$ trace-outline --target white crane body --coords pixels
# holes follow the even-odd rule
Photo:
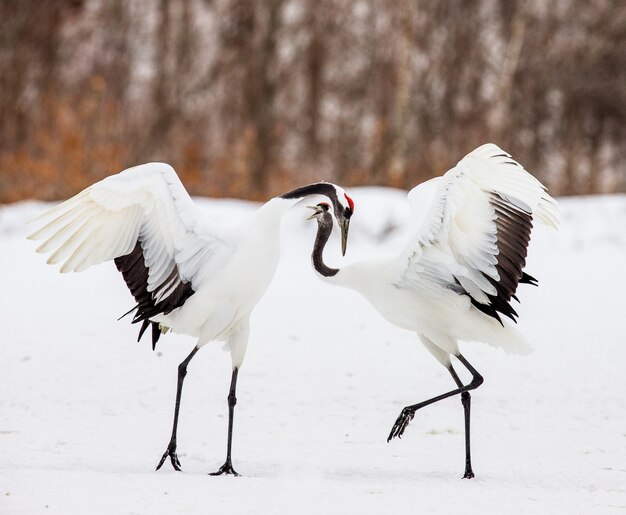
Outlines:
[[[469,440],[470,392],[482,384],[483,378],[459,351],[459,341],[482,342],[515,354],[526,354],[532,349],[523,336],[501,314],[515,321],[517,314],[511,305],[519,283],[535,284],[536,280],[523,272],[533,219],[557,229],[559,213],[558,206],[545,187],[508,154],[493,144],[486,144],[472,151],[442,177],[432,179],[413,188],[408,195],[415,230],[403,251],[392,257],[358,262],[339,269],[331,268],[323,262],[323,250],[332,230],[332,218],[328,204],[318,204],[312,217],[318,220],[318,231],[312,255],[313,266],[323,280],[331,284],[350,288],[360,293],[392,324],[416,333],[426,348],[450,373],[459,388],[403,409],[388,438],[400,437],[418,409],[453,395],[461,394],[465,413],[466,457],[465,478],[475,477],[471,465]],[[450,362],[454,354],[474,377],[469,385],[463,385]]]
[[[176,449],[176,435],[180,398],[187,365],[199,348],[211,341],[223,341],[230,351],[233,372],[229,397],[229,428],[227,460],[218,473],[236,474],[231,465],[232,424],[237,374],[243,362],[248,342],[250,314],[267,289],[275,273],[280,255],[280,222],[284,213],[303,198],[312,195],[324,195],[332,202],[343,235],[342,244],[344,253],[353,204],[343,189],[330,183],[317,183],[302,187],[269,200],[246,221],[234,227],[226,227],[208,220],[193,202],[172,167],[164,163],[149,163],[131,168],[102,180],[35,219],[41,226],[28,238],[45,240],[36,251],[51,254],[48,264],[62,263],[60,272],[83,271],[94,265],[113,260],[138,304],[127,314],[135,311],[133,323],[142,322],[139,338],[151,326],[153,349],[164,329],[197,337],[197,343],[188,357],[180,364],[173,430],[169,446],[157,468],[169,457],[175,469],[180,470]]]
[[[359,293],[388,321],[392,324],[415,333],[437,343],[437,347],[444,351],[443,355],[436,350],[435,357],[445,356],[443,365],[450,363],[449,357],[459,352],[458,341],[482,342],[514,354],[526,354],[532,350],[531,346],[521,334],[505,319],[501,323],[476,309],[467,295],[460,295],[453,290],[431,280],[426,280],[415,283],[411,288],[404,288],[392,282],[398,277],[397,258],[379,258],[374,260],[364,260],[344,267],[334,279],[321,276],[327,282],[355,290]],[[426,345],[427,349],[432,352],[432,346]]]

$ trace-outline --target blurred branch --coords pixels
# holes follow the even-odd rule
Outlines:
[[[267,0],[259,3],[246,0],[57,0],[5,0],[0,3],[0,203],[31,197],[64,198],[104,175],[141,162],[157,159],[172,162],[194,194],[263,198],[310,180],[327,179],[347,184],[382,184],[407,188],[448,169],[475,146],[490,140],[507,149],[556,194],[626,191],[626,6],[622,0],[552,2],[503,0],[417,2],[410,0]]]

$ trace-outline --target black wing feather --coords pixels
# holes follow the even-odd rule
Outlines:
[[[498,253],[496,268],[499,275],[498,282],[491,277],[485,276],[496,289],[496,295],[488,295],[489,304],[482,304],[470,296],[472,304],[482,312],[496,319],[502,324],[500,314],[504,315],[516,322],[517,313],[510,304],[511,299],[518,300],[515,294],[518,286],[521,282],[537,286],[537,279],[522,271],[526,263],[527,252],[532,226],[532,215],[510,204],[496,193],[491,193],[490,203],[494,208],[496,216],[496,228]]]
[[[138,342],[150,324],[152,328],[152,345],[154,350],[161,333],[158,323],[149,320],[159,314],[168,314],[175,309],[182,306],[189,297],[195,293],[190,283],[181,280],[176,265],[166,281],[153,292],[148,292],[148,279],[149,271],[146,265],[140,240],[138,240],[132,252],[124,256],[119,257],[114,260],[118,269],[122,274],[127,285],[137,304],[129,313],[136,309],[132,323],[143,322],[138,337]],[[154,299],[162,289],[176,282],[180,282],[177,287],[166,297],[158,302]]]

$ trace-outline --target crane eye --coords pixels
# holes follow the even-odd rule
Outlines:
[[[318,204],[318,207],[320,207],[326,212],[328,211],[330,207],[328,203],[325,203],[323,202]]]

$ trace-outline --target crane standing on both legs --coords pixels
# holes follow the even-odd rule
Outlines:
[[[470,391],[483,384],[483,378],[459,351],[458,341],[477,341],[501,348],[508,352],[522,354],[530,351],[530,346],[512,326],[501,319],[503,314],[514,321],[517,314],[511,305],[519,283],[538,284],[534,278],[523,272],[533,219],[558,228],[558,206],[545,187],[508,154],[493,144],[486,144],[474,150],[443,176],[418,185],[408,195],[415,224],[415,233],[399,256],[383,259],[361,261],[340,269],[331,268],[322,260],[323,251],[332,230],[333,219],[328,203],[318,203],[311,218],[317,219],[318,229],[312,255],[313,267],[326,282],[356,290],[361,294],[391,323],[416,333],[423,344],[449,372],[457,386],[454,390],[404,408],[392,428],[388,438],[401,437],[417,410],[446,398],[460,394],[464,410],[466,459],[464,478],[473,478],[470,445]],[[452,365],[450,356],[455,356],[472,375],[471,383],[464,385]]]
[[[52,254],[47,263],[62,263],[61,272],[82,271],[93,265],[114,260],[137,304],[128,314],[134,311],[133,323],[142,323],[138,338],[151,326],[153,350],[162,332],[169,330],[197,337],[197,345],[179,366],[173,426],[169,444],[158,465],[157,471],[168,457],[175,470],[181,469],[177,451],[177,432],[182,388],[188,365],[201,347],[212,341],[225,341],[231,353],[232,373],[228,398],[229,416],[226,460],[215,474],[237,474],[232,465],[232,439],[237,380],[248,342],[250,314],[272,281],[280,256],[280,221],[285,211],[305,197],[321,194],[331,202],[342,233],[342,253],[345,253],[350,218],[354,205],[340,186],[324,182],[310,184],[269,200],[245,223],[229,228],[206,219],[189,196],[172,167],[163,163],[147,163],[105,178],[35,219],[41,226],[29,238],[46,240],[36,251]]]

